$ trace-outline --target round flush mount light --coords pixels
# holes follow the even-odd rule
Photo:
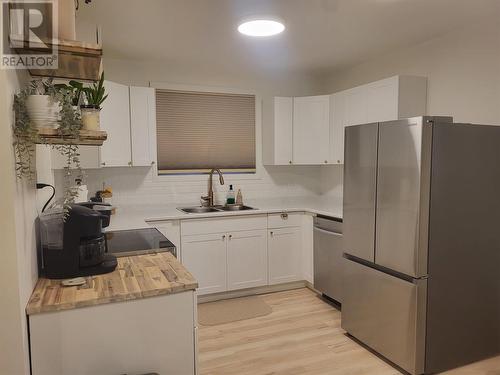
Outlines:
[[[284,24],[280,21],[275,19],[265,18],[259,18],[243,21],[238,27],[238,31],[243,34],[248,36],[257,37],[263,37],[272,36],[284,32],[285,28]]]

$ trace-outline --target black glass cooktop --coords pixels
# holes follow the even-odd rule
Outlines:
[[[160,232],[155,228],[146,228],[144,229],[110,231],[105,233],[108,252],[118,257],[123,256],[136,255],[160,252],[170,252],[176,257],[176,250],[175,245],[171,242]]]

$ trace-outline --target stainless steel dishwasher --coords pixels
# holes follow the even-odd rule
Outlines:
[[[343,253],[342,228],[342,220],[340,219],[319,216],[314,219],[314,288],[335,301],[342,303],[342,275]]]

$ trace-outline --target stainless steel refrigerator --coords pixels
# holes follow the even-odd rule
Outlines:
[[[500,353],[500,127],[453,123],[450,117],[419,117],[410,119],[346,127],[345,136],[344,193],[344,288],[342,308],[342,327],[351,335],[411,374],[437,373]]]

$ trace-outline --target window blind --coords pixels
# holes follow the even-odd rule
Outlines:
[[[255,95],[250,95],[169,90],[156,89],[157,146],[158,164],[160,174],[180,172],[203,172],[212,168],[217,168],[229,170],[255,171]]]

